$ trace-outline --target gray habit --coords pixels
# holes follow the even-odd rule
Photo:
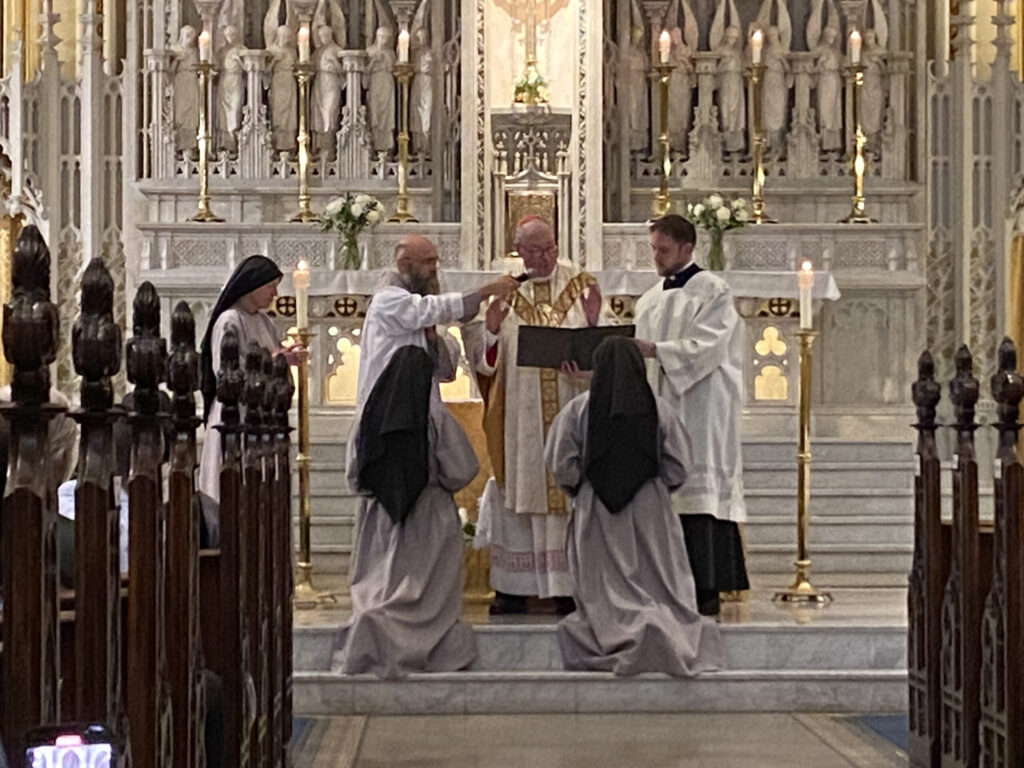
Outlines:
[[[463,544],[461,525],[452,494],[469,483],[478,472],[477,459],[468,438],[440,400],[435,387],[430,399],[429,440],[429,480],[404,525],[394,525],[383,506],[373,498],[363,498],[357,515],[354,552],[350,570],[353,617],[340,630],[333,661],[334,670],[347,674],[372,673],[383,678],[399,678],[410,672],[454,671],[468,667],[476,659],[476,642],[471,628],[459,621],[462,601],[461,569]],[[348,442],[348,482],[357,493],[356,431]]]
[[[573,399],[552,422],[545,448],[545,461],[557,483],[574,496],[567,548],[577,610],[560,621],[556,633],[566,669],[611,671],[622,676],[655,671],[683,678],[723,667],[724,655],[717,624],[698,615],[694,587],[682,529],[670,503],[670,492],[684,482],[689,451],[679,420],[666,402],[656,397],[659,425],[660,475],[646,482],[624,508],[614,515],[605,508],[583,475],[589,392]]]

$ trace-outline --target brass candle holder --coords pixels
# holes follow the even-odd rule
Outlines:
[[[296,608],[306,609],[337,602],[335,596],[330,593],[318,592],[313,585],[313,567],[311,555],[311,497],[310,464],[309,389],[309,366],[308,357],[304,357],[297,366],[298,449],[295,463],[298,471],[299,491],[299,554],[296,566],[297,573],[294,591],[294,603]],[[308,350],[309,342],[316,336],[306,328],[297,328],[289,331],[288,335],[297,344]]]
[[[213,72],[211,62],[201,60],[197,65],[197,72],[199,91],[199,116],[197,138],[199,156],[198,165],[199,188],[196,214],[187,220],[197,222],[223,222],[224,219],[215,215],[210,208],[209,179],[209,159],[212,152],[211,120],[212,112],[212,95],[211,80]]]
[[[394,66],[394,73],[400,87],[400,105],[399,114],[400,124],[397,138],[398,148],[398,187],[396,205],[396,211],[387,221],[403,223],[418,221],[410,214],[408,209],[409,199],[407,185],[409,154],[409,95],[411,79],[414,71],[412,64],[408,63],[399,63]]]
[[[854,182],[854,191],[852,197],[852,208],[849,215],[839,221],[841,223],[873,223],[875,220],[867,216],[865,209],[864,180],[866,165],[864,150],[866,139],[861,122],[861,90],[863,86],[865,67],[858,63],[848,67],[847,72],[853,83],[852,97],[855,126],[852,151],[851,165]]]
[[[797,556],[794,562],[795,576],[793,584],[787,589],[775,592],[773,600],[786,603],[823,605],[833,600],[830,593],[818,590],[811,584],[810,577],[811,560],[808,549],[808,536],[810,520],[810,439],[812,346],[817,333],[809,329],[801,329],[798,333],[800,343],[799,374],[800,378],[799,395],[799,427],[797,457],[798,475],[797,500]]]
[[[762,99],[763,81],[765,66],[760,63],[754,63],[749,69],[752,88],[753,133],[752,138],[753,169],[752,176],[752,223],[758,224],[771,223],[776,223],[775,219],[766,214],[763,192],[765,182],[764,153],[766,142],[762,114],[763,108]]]
[[[309,123],[310,80],[313,70],[312,65],[307,62],[297,63],[295,70],[298,86],[298,128],[297,135],[298,157],[298,196],[299,210],[290,218],[292,222],[309,222],[317,219],[311,208],[311,199],[309,187],[310,144]]]
[[[659,189],[652,202],[652,213],[656,218],[668,213],[671,203],[668,191],[668,186],[671,169],[669,134],[669,82],[674,66],[667,63],[656,65],[655,70],[658,74],[659,84],[660,119],[658,143],[660,148],[661,166],[661,175]]]

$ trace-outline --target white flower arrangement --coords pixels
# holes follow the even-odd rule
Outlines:
[[[712,193],[701,202],[687,204],[684,217],[696,227],[707,231],[710,237],[710,244],[708,254],[708,267],[713,270],[720,270],[724,268],[722,237],[725,231],[744,226],[751,219],[746,200],[741,197],[728,199],[717,193]]]
[[[343,267],[351,269],[360,267],[360,259],[357,238],[365,229],[375,227],[383,218],[383,206],[380,201],[366,194],[357,194],[347,193],[331,200],[317,218],[323,230],[336,232],[343,237]]]
[[[713,230],[726,231],[743,226],[748,222],[750,217],[746,200],[741,197],[734,198],[728,201],[720,194],[714,193],[705,198],[703,202],[687,204],[686,211],[683,215],[696,227],[707,230]]]

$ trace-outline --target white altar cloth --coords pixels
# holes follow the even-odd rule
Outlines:
[[[736,298],[798,298],[797,272],[791,271],[728,270],[719,273],[729,284]],[[312,270],[309,291],[310,295],[371,295],[388,270]],[[598,271],[594,273],[604,296],[623,295],[639,296],[661,279],[653,270],[619,270]],[[497,271],[441,270],[440,275],[442,290],[463,292],[471,290],[489,277],[503,274]],[[840,298],[841,294],[833,276],[827,271],[815,271],[812,299],[833,301]],[[294,295],[290,272],[286,274],[280,288],[281,295]]]

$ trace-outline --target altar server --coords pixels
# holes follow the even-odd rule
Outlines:
[[[340,630],[333,666],[344,674],[371,673],[383,678],[398,678],[410,672],[455,671],[469,666],[477,656],[473,631],[459,620],[462,596],[460,573],[463,543],[459,518],[452,494],[469,483],[479,470],[472,445],[439,398],[433,376],[435,364],[426,350],[410,344],[396,350],[367,397],[353,438],[349,440],[347,469],[350,486],[363,496],[357,516],[354,551],[350,570],[352,617]]]
[[[266,312],[276,296],[277,288],[283,273],[272,260],[261,255],[252,255],[240,263],[225,285],[211,313],[201,345],[201,381],[206,429],[199,470],[198,489],[206,531],[205,543],[212,548],[219,545],[219,501],[221,457],[220,431],[215,428],[221,424],[221,404],[216,399],[217,374],[220,368],[221,345],[225,334],[230,328],[236,333],[240,349],[246,350],[251,341],[256,341],[273,354],[283,353],[291,365],[297,364],[305,353],[300,347],[281,348],[278,331]]]
[[[671,213],[650,223],[650,241],[657,271],[665,280],[648,290],[636,304],[636,342],[647,361],[648,378],[654,392],[667,400],[681,419],[693,453],[685,482],[673,501],[682,521],[701,612],[711,616],[719,612],[719,592],[749,589],[739,525],[745,518],[742,478],[740,416],[743,399],[744,329],[727,283],[716,274],[701,269],[692,259],[696,236],[694,226],[682,217]]]
[[[630,339],[613,337],[604,341],[595,352],[591,391],[574,398],[554,420],[545,447],[545,461],[557,483],[574,498],[567,551],[577,610],[558,623],[557,636],[566,669],[611,671],[623,675],[658,671],[676,676],[689,676],[721,667],[724,659],[717,624],[699,615],[682,530],[671,507],[670,494],[687,476],[688,450],[682,428],[670,405],[652,394],[638,348]]]

